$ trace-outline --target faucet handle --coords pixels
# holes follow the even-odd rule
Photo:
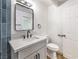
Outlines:
[[[23,36],[24,40],[26,37],[24,34]]]
[[[34,34],[30,33],[30,37],[32,37],[32,35]]]

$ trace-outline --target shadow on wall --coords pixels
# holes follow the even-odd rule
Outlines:
[[[59,6],[63,4],[67,1],[69,0],[50,0],[52,1],[54,5]]]
[[[48,39],[47,43],[54,43],[56,42],[52,42],[52,38],[50,37],[48,37]]]
[[[54,41],[51,37],[48,37],[48,42],[46,43],[53,43],[58,44],[58,43]]]

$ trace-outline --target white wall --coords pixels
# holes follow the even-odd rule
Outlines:
[[[39,1],[35,0],[26,0],[28,1],[32,4],[32,8],[34,11],[34,33],[37,34],[46,34],[47,24],[48,14],[47,16],[48,12],[47,5],[46,5]],[[12,37],[19,37],[24,34],[26,34],[26,31],[15,31],[14,28],[14,5],[16,1],[14,0],[12,0],[12,8],[11,6],[12,10],[12,15],[11,19],[12,17],[11,21],[12,19],[11,25],[12,23],[11,27],[11,31]],[[40,29],[37,28],[37,24],[41,24],[42,28]]]
[[[77,3],[78,5],[77,0],[69,0],[62,5],[57,7],[53,5],[48,8],[49,12],[48,10],[48,34],[51,38],[52,42],[58,43],[57,44],[61,47],[59,48],[63,49],[63,52],[66,58],[67,57],[69,59],[77,59],[77,51],[78,53],[77,48],[77,43],[78,39],[77,36],[78,32],[77,34],[78,29],[77,31],[78,26],[77,28],[78,22],[77,24],[78,20],[78,17],[77,12],[78,14],[77,7]],[[56,35],[59,34],[66,34],[66,38],[60,38]]]
[[[63,42],[61,38],[62,37],[58,37],[58,34],[62,34],[62,25],[61,27],[62,23],[62,19],[61,21],[62,16],[60,16],[61,12],[60,13],[59,7],[57,7],[53,5],[49,7],[48,10],[48,30],[47,31],[50,38],[52,42],[58,44],[61,50],[62,50],[62,46]]]
[[[31,7],[34,11],[34,30],[33,34],[40,34],[38,35],[42,34],[43,35],[48,33],[46,31],[47,27],[47,23],[48,15],[48,10],[47,5],[46,5],[39,1],[35,0],[26,0],[29,1],[32,5],[32,7]],[[21,38],[23,37],[21,36],[25,34],[26,36],[27,31],[15,31],[14,28],[14,5],[16,1],[15,0],[11,0],[12,2],[11,1],[12,6],[11,4],[12,7],[11,8],[12,12],[11,10],[12,14],[11,12],[12,16],[11,14],[11,35],[12,37],[10,38],[14,39]],[[17,59],[17,55],[12,52],[12,59]],[[40,29],[37,28],[37,24],[41,24],[42,28]],[[15,57],[14,58],[14,56],[15,56]]]

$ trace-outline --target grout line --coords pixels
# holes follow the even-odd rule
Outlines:
[[[2,0],[1,1],[1,59],[2,59]]]
[[[8,37],[7,39],[8,33],[7,35],[8,31],[7,33],[7,26],[8,28],[7,23],[7,0],[6,2],[6,43],[7,41],[6,45],[6,49],[7,47],[6,52],[6,59],[8,58],[8,51],[7,53],[8,47],[7,49],[8,41]]]
[[[7,47],[7,42],[8,44],[7,37],[7,6],[6,7],[6,49]],[[6,50],[6,59],[7,59],[7,48]],[[6,0],[6,6],[7,4],[7,2]]]

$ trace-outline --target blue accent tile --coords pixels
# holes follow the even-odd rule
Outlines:
[[[1,59],[1,23],[0,25],[0,59]]]
[[[1,51],[0,53],[0,59],[1,59]]]
[[[0,43],[0,58],[1,59],[2,56],[2,59],[11,59],[11,48],[8,42],[10,39],[11,41],[11,0],[0,0],[0,42],[1,44],[1,39],[2,41],[2,48],[1,45]],[[2,31],[2,35],[1,33]],[[1,50],[2,49],[2,52]]]
[[[7,55],[8,59],[12,58],[11,57],[11,48],[8,42],[7,47]]]
[[[11,48],[9,43],[7,43],[7,57],[9,58],[11,54]],[[10,38],[6,39],[9,40],[12,38]],[[8,42],[9,42],[10,41],[8,41]]]
[[[6,2],[7,4],[6,5],[6,9],[9,10],[11,9],[11,0],[7,0]]]
[[[4,59],[6,59],[7,53],[7,41],[5,36],[3,39],[2,37],[2,59],[6,58]]]
[[[11,59],[11,55],[10,53],[7,57],[7,59]]]
[[[6,0],[2,0],[2,8],[5,9],[6,9]]]
[[[0,53],[1,51],[1,23],[0,25]]]
[[[7,55],[5,55],[1,58],[3,59],[7,59]]]
[[[9,54],[11,50],[10,48],[10,44],[8,42],[7,45],[7,53]]]
[[[9,42],[10,39],[11,41],[11,24],[7,24],[7,41]],[[10,43],[7,43],[7,59],[11,59],[11,48],[9,44]]]
[[[1,59],[1,51],[0,53],[0,59]]]
[[[2,46],[3,44],[2,49],[2,53],[5,52],[3,53],[7,52],[6,48],[7,50],[7,42],[6,37],[4,38],[2,38]]]
[[[11,24],[11,11],[9,10],[6,11],[6,15],[7,19],[6,17],[6,22],[7,24]]]
[[[1,59],[1,51],[0,53],[0,59]]]
[[[1,0],[0,1],[0,10],[1,8],[1,3],[2,5]]]
[[[2,42],[2,59],[6,59],[7,51],[7,44],[6,31],[6,24],[2,24],[2,38],[1,36]]]
[[[0,24],[1,22],[1,13],[2,13],[0,8]]]
[[[6,9],[2,9],[2,23],[6,23]]]
[[[7,38],[9,38],[10,40],[11,34],[11,24],[7,24]]]
[[[5,38],[6,36],[6,24],[2,24],[2,38]]]

